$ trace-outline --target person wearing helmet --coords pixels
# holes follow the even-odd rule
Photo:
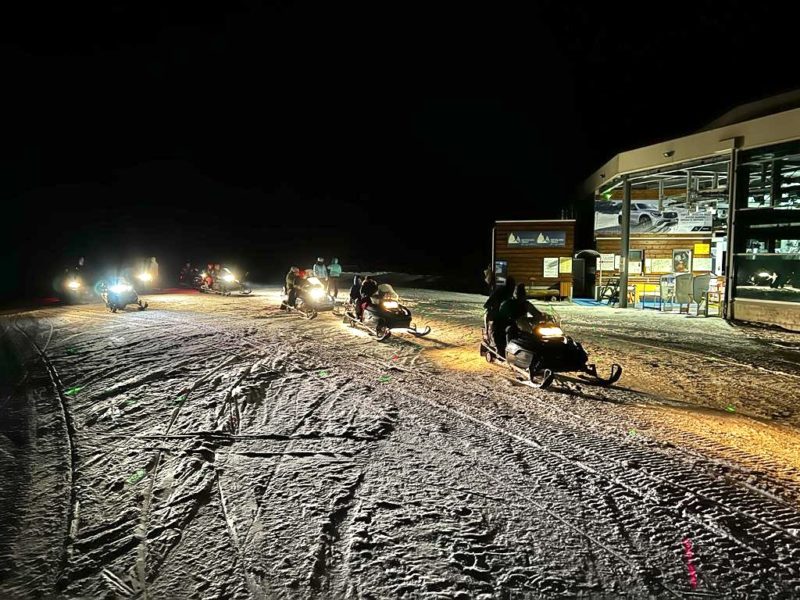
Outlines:
[[[338,296],[339,287],[338,289],[339,281],[342,273],[342,269],[338,259],[338,258],[333,257],[331,263],[328,268],[328,294],[335,300]]]
[[[521,283],[517,285],[513,298],[507,299],[500,305],[499,312],[494,324],[494,332],[496,347],[499,355],[504,357],[507,340],[514,335],[516,327],[517,320],[527,315],[530,315],[537,318],[541,318],[542,313],[528,300],[525,285]]]
[[[313,273],[315,277],[320,280],[324,286],[327,286],[328,271],[324,263],[324,258],[319,257],[313,267]]]
[[[360,296],[357,307],[357,314],[360,320],[363,316],[363,313],[366,308],[372,304],[372,296],[376,294],[378,290],[378,284],[376,280],[370,276],[366,276],[364,279],[360,289]]]

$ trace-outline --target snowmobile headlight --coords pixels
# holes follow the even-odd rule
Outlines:
[[[766,278],[771,276],[772,275],[768,272],[764,271],[759,273],[759,277]]]
[[[312,299],[317,300],[323,298],[324,294],[324,293],[323,289],[319,288],[314,288],[309,291],[309,295]]]
[[[75,290],[79,289],[81,285],[79,281],[75,280],[72,280],[67,283],[67,287],[72,290]]]
[[[133,289],[131,285],[122,283],[111,285],[109,289],[112,293],[118,294],[132,291]]]
[[[396,308],[400,305],[397,301],[391,300],[386,300],[382,302],[383,307],[388,309],[392,309]]]
[[[551,337],[563,337],[563,331],[560,327],[553,325],[547,326],[541,326],[537,328],[538,334],[542,337],[546,338]]]
[[[223,281],[230,283],[234,281],[235,280],[235,276],[231,273],[227,273],[223,275],[222,276]]]
[[[136,277],[140,280],[144,282],[149,282],[152,280],[152,276],[150,273],[146,272],[142,272]]]

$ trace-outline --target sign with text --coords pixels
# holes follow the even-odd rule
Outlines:
[[[540,247],[544,248],[551,247],[566,247],[566,231],[523,231],[521,232],[510,232],[507,241],[509,247]]]
[[[543,278],[559,278],[559,257],[553,258],[543,258]]]

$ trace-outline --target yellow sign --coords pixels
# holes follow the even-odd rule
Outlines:
[[[572,274],[572,257],[559,257],[559,274]]]
[[[704,243],[694,243],[694,256],[701,255],[710,255],[710,244]]]

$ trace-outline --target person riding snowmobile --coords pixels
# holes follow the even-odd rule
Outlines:
[[[497,351],[500,356],[504,356],[507,340],[513,337],[516,332],[516,323],[519,318],[530,315],[536,318],[540,318],[542,313],[528,300],[525,285],[521,283],[516,286],[516,290],[513,298],[506,299],[500,306],[497,317],[494,322],[493,335]]]
[[[360,288],[360,298],[357,305],[357,314],[359,318],[362,318],[364,309],[372,303],[371,297],[378,291],[378,283],[370,276],[366,276]]]
[[[356,304],[360,296],[360,291],[362,283],[362,279],[360,275],[356,274],[353,278],[353,284],[351,287],[349,296],[351,304]]]
[[[484,326],[488,340],[495,340],[495,322],[498,318],[501,305],[507,300],[512,298],[515,286],[515,281],[513,277],[508,277],[504,285],[496,288],[485,302],[483,306],[485,310],[484,317]]]

